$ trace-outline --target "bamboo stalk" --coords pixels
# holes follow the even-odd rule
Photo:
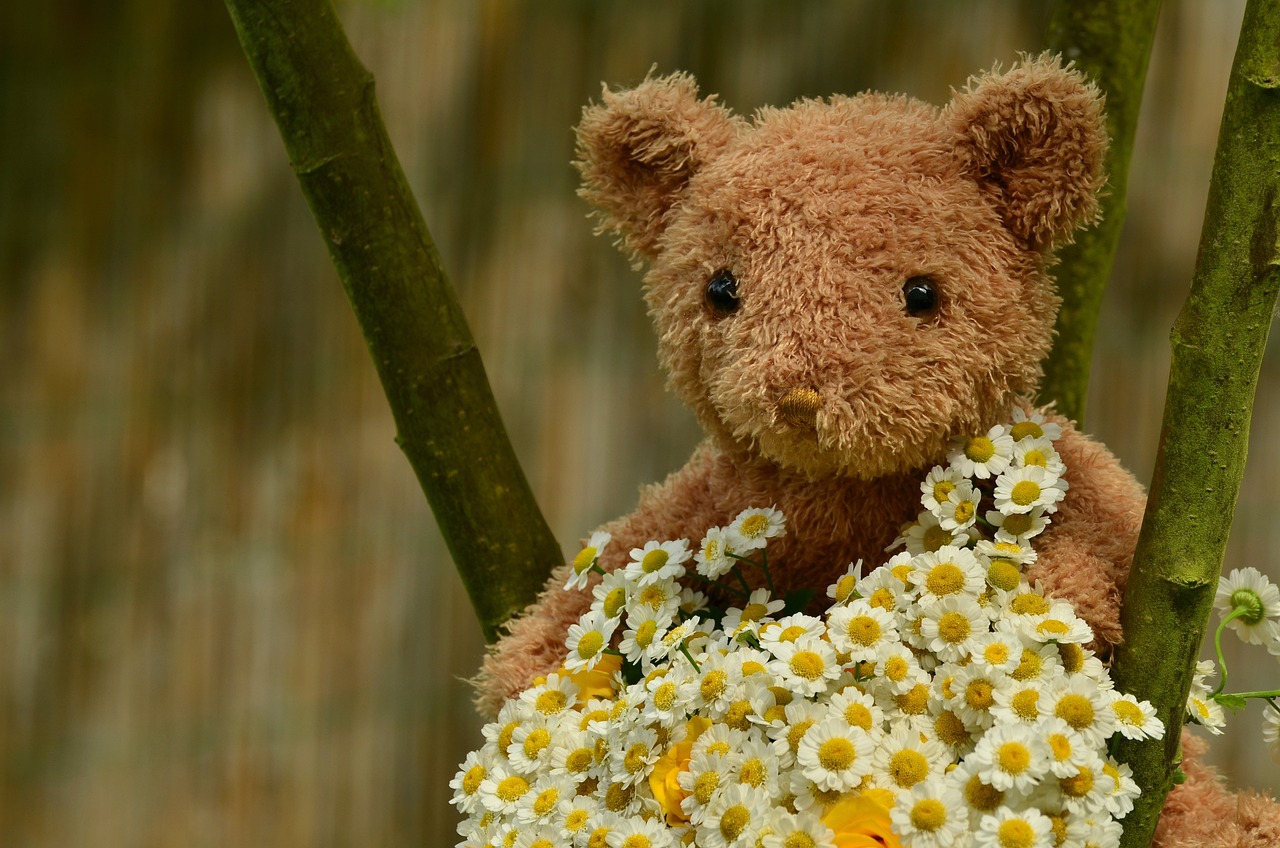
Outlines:
[[[359,322],[396,421],[397,438],[426,495],[488,639],[495,640],[499,626],[533,599],[552,567],[562,561],[561,551],[535,502],[505,432],[474,341],[386,133],[375,98],[373,78],[356,57],[328,0],[225,0],[239,39],[280,131],[291,162]]]
[[[1247,5],[1221,124],[1198,260],[1190,294],[1171,332],[1172,364],[1161,435],[1148,504],[1123,607],[1125,641],[1118,651],[1113,673],[1117,686],[1151,702],[1168,730],[1163,741],[1122,742],[1116,754],[1131,766],[1143,794],[1124,823],[1126,848],[1150,845],[1161,806],[1176,780],[1179,738],[1195,660],[1204,637],[1245,464],[1256,383],[1280,288],[1280,205],[1280,0],[1251,0]]]
[[[1076,64],[1106,95],[1106,119],[1111,142],[1104,164],[1109,178],[1107,192],[1101,199],[1101,220],[1095,227],[1078,234],[1075,241],[1059,250],[1054,274],[1063,302],[1057,317],[1055,345],[1046,359],[1039,397],[1040,403],[1056,402],[1058,412],[1083,425],[1097,319],[1125,218],[1128,175],[1139,111],[1161,0],[1058,0],[1052,8],[1046,46]]]

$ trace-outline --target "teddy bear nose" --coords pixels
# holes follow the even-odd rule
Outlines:
[[[782,417],[788,422],[799,427],[812,428],[815,424],[817,412],[822,406],[821,396],[815,390],[807,388],[796,388],[788,391],[779,402],[779,409]]]

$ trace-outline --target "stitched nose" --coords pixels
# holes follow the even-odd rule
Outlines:
[[[797,388],[789,391],[785,394],[779,403],[779,411],[784,420],[798,427],[813,428],[815,424],[817,413],[822,405],[821,397],[815,390],[807,388]]]

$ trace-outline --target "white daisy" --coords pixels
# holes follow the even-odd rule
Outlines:
[[[1140,789],[1132,776],[1132,770],[1128,764],[1119,763],[1109,757],[1103,765],[1103,773],[1112,779],[1113,784],[1106,798],[1106,809],[1112,816],[1118,819],[1127,815],[1133,808],[1133,803],[1140,793]]]
[[[774,507],[768,508],[749,508],[741,512],[727,528],[731,548],[742,555],[765,547],[767,540],[785,535],[785,516]]]
[[[1065,466],[1060,456],[1048,439],[1031,437],[1015,443],[1014,449],[1013,466],[1018,467],[1038,466],[1044,468],[1052,475],[1060,477],[1065,471]]]
[[[948,748],[937,741],[922,739],[920,733],[910,724],[899,724],[876,741],[872,757],[872,777],[876,785],[895,791],[907,790],[932,777],[940,777],[944,771],[953,761]]]
[[[729,545],[729,538],[726,529],[715,527],[707,531],[694,558],[697,573],[713,580],[729,572],[736,562],[728,555],[733,552]]]
[[[726,787],[709,805],[698,829],[697,844],[706,848],[743,848],[754,845],[766,818],[771,802],[769,794],[745,785],[736,783]]]
[[[909,526],[901,537],[907,548],[907,552],[913,556],[937,550],[946,545],[963,545],[968,537],[963,531],[953,531],[942,528],[939,517],[928,511],[923,511],[918,516],[916,522]]]
[[[625,609],[628,592],[632,585],[625,575],[625,570],[620,569],[607,573],[593,588],[593,601],[591,607],[592,611],[600,611],[609,619],[619,619]]]
[[[546,765],[548,768],[552,749],[553,735],[556,731],[556,725],[552,720],[541,717],[524,722],[515,730],[512,739],[506,750],[510,764],[517,772],[528,775],[537,772]]]
[[[669,577],[630,587],[626,610],[628,616],[640,617],[646,613],[651,613],[658,619],[665,622],[664,626],[668,626],[679,610],[681,598],[681,590],[680,585],[675,578]]]
[[[976,663],[959,670],[954,685],[956,697],[948,703],[949,708],[955,711],[971,730],[980,730],[991,726],[994,721],[992,710],[996,703],[995,695],[1000,689],[1008,686],[1008,676],[996,670]]]
[[[662,753],[656,730],[649,727],[630,727],[622,743],[610,748],[610,775],[612,780],[626,786],[632,786],[646,780],[652,768]]]
[[[1020,723],[1025,726],[1035,726],[1044,718],[1052,714],[1050,698],[1045,694],[1045,682],[1038,679],[1018,681],[1011,678],[1008,684],[997,689],[994,694],[995,704],[991,709],[992,715],[1002,724],[1012,726]]]
[[[1206,692],[1198,692],[1194,689],[1189,693],[1186,705],[1187,715],[1190,720],[1204,728],[1214,735],[1221,735],[1226,722],[1225,715],[1222,707],[1217,701],[1210,698]]]
[[[996,542],[1007,542],[1024,545],[1032,538],[1039,535],[1051,521],[1043,507],[1037,507],[1025,513],[1006,514],[997,509],[986,511],[985,519],[995,528],[994,538]]]
[[[1119,848],[1121,838],[1123,834],[1123,824],[1108,816],[1090,818],[1083,825],[1080,843],[1084,848]]]
[[[947,781],[960,788],[961,797],[971,828],[975,830],[983,816],[994,814],[997,809],[1005,803],[1006,796],[1012,794],[996,788],[979,776],[977,767],[970,756],[956,766],[947,776]]]
[[[681,802],[682,813],[694,824],[701,822],[709,806],[731,781],[730,754],[716,751],[698,750],[696,744],[687,768],[678,773],[677,781],[685,796]]]
[[[451,802],[461,813],[469,815],[476,810],[480,803],[479,787],[488,774],[488,766],[479,751],[472,751],[467,755],[454,778],[450,781],[449,786],[454,792]]]
[[[495,814],[505,816],[514,816],[517,805],[530,789],[530,781],[524,776],[513,771],[504,763],[495,763],[479,787],[480,800],[486,809]]]
[[[1047,746],[1034,727],[1023,724],[1014,725],[1000,724],[992,728],[984,735],[966,761],[976,766],[976,773],[983,781],[1000,790],[1011,790],[1027,793],[1049,773],[1049,754]]]
[[[549,775],[567,775],[578,781],[594,774],[597,765],[594,740],[585,730],[578,727],[566,727],[562,726],[553,739],[549,763]]]
[[[593,568],[597,563],[600,555],[611,539],[611,535],[603,531],[596,531],[591,536],[586,544],[571,562],[570,575],[564,589],[584,589]]]
[[[967,659],[974,648],[978,637],[988,632],[988,623],[986,615],[974,598],[962,595],[950,595],[925,608],[922,616],[921,632],[927,643],[928,649],[944,662],[959,662]]]
[[[724,632],[731,635],[736,633],[741,625],[753,626],[765,620],[785,607],[785,599],[773,600],[768,590],[762,588],[752,591],[742,608],[731,607],[727,610],[720,626]]]
[[[835,651],[828,642],[809,636],[798,639],[794,642],[779,642],[770,648],[776,658],[769,666],[769,670],[779,678],[783,686],[798,694],[808,697],[824,692],[831,683],[840,676],[842,670],[836,659]]]
[[[677,674],[652,675],[644,684],[648,696],[641,708],[641,721],[647,725],[658,725],[668,728],[672,728],[684,721],[689,709],[689,702],[692,696],[692,681]]]
[[[776,753],[768,742],[756,735],[753,735],[740,745],[732,761],[731,770],[732,778],[737,782],[768,793],[775,797],[779,797],[778,786],[778,777],[780,766]]]
[[[807,810],[791,813],[783,810],[770,820],[771,830],[763,836],[763,848],[796,848],[801,845],[807,848],[836,848],[833,832],[822,821],[817,812]]]
[[[1068,484],[1065,479],[1054,476],[1041,466],[1028,466],[1021,468],[1005,470],[997,479],[994,494],[994,504],[998,512],[1006,514],[1026,514],[1039,507],[1050,513],[1057,509],[1057,503],[1065,497]]]
[[[975,551],[980,557],[985,556],[991,559],[1003,559],[1008,560],[1018,565],[1025,565],[1033,563],[1037,560],[1038,554],[1029,544],[1005,541],[992,541],[984,539],[976,542]]]
[[[1052,848],[1054,841],[1051,820],[1038,810],[1030,809],[1016,810],[1002,806],[992,815],[983,816],[974,839],[974,845],[978,848]]]
[[[848,790],[857,787],[863,778],[871,772],[872,764],[873,744],[869,735],[860,728],[853,728],[840,718],[830,717],[810,727],[801,740],[795,755],[797,768],[820,788],[830,790]]]
[[[674,836],[659,818],[650,819],[636,818],[624,818],[608,833],[607,842],[608,848],[666,848],[675,844]]]
[[[1112,778],[1104,772],[1105,765],[1098,755],[1090,751],[1081,764],[1076,765],[1073,773],[1057,778],[1057,786],[1061,800],[1066,809],[1078,815],[1089,816],[1096,814],[1105,809],[1108,795],[1114,784]]]
[[[894,567],[905,566],[905,576],[909,576],[911,569],[910,563],[913,557],[908,551],[894,556],[883,566],[877,568],[857,582],[855,593],[871,605],[892,613],[905,605],[905,582],[894,574]]]
[[[667,627],[671,622],[672,616],[659,614],[643,607],[635,607],[627,616],[626,625],[618,649],[629,662],[643,665],[651,661],[661,650],[663,646],[662,638]]]
[[[896,793],[890,816],[894,832],[904,843],[916,848],[949,848],[961,843],[969,821],[964,813],[959,787],[951,782],[936,778],[930,778],[911,787],[908,791]]]
[[[1280,619],[1280,589],[1256,568],[1248,567],[1242,569],[1233,569],[1229,575],[1221,576],[1213,604],[1223,619],[1235,611],[1240,612],[1226,624],[1247,644],[1263,645],[1269,633],[1271,623]]]
[[[1273,760],[1280,765],[1280,707],[1273,701],[1266,701],[1263,722],[1263,740],[1267,747]]]
[[[561,801],[572,798],[576,791],[576,782],[566,776],[555,776],[546,773],[532,784],[529,791],[520,800],[516,806],[516,819],[526,826],[538,822],[552,824],[557,814]]]
[[[589,795],[583,794],[561,800],[556,818],[561,830],[561,844],[585,844],[586,837],[594,828],[594,821],[599,817],[601,810],[597,801]]]
[[[1040,725],[1039,732],[1047,744],[1049,755],[1049,770],[1057,777],[1068,777],[1076,773],[1079,767],[1087,762],[1089,757],[1094,755],[1094,750],[1083,737],[1061,718],[1054,716],[1048,718]]]
[[[920,603],[927,605],[945,597],[956,595],[969,595],[976,598],[985,584],[985,571],[972,551],[966,548],[947,545],[934,552],[923,553],[912,560],[911,582],[922,588]]]
[[[705,611],[709,606],[709,599],[707,594],[684,585],[681,590],[679,608],[680,612],[689,615]]]
[[[855,599],[846,605],[833,608],[827,620],[827,636],[836,650],[849,655],[851,662],[875,662],[885,646],[897,640],[896,618],[892,613],[872,605],[868,599]]]
[[[998,475],[1008,467],[1012,456],[1013,440],[1004,425],[995,425],[984,435],[959,440],[953,443],[948,455],[948,462],[964,477],[976,477],[984,480]]]
[[[1077,617],[1071,604],[1063,602],[1052,602],[1048,612],[1038,618],[1029,636],[1037,641],[1044,642],[1086,644],[1092,641],[1094,636],[1087,623]]]
[[[860,558],[854,563],[849,564],[844,575],[841,576],[827,588],[827,597],[832,598],[835,604],[842,604],[857,596],[856,586],[862,579],[863,562]]]
[[[1034,409],[1029,412],[1019,407],[1015,406],[1012,412],[1013,423],[1010,429],[1010,434],[1015,443],[1020,442],[1029,437],[1035,439],[1043,438],[1053,441],[1061,438],[1062,430],[1059,424],[1047,421],[1044,415]]]
[[[974,525],[979,515],[978,509],[982,498],[980,491],[975,489],[970,480],[963,480],[948,495],[946,500],[940,503],[937,512],[942,529],[957,532],[966,530]]]
[[[632,549],[630,553],[631,561],[624,567],[627,577],[642,586],[661,580],[683,576],[685,570],[683,565],[690,557],[687,540],[680,540],[661,542],[649,541],[641,548]]]
[[[761,626],[758,632],[759,640],[765,649],[775,653],[774,648],[782,643],[794,643],[803,638],[822,638],[826,632],[826,626],[820,618],[801,613],[796,613]]]
[[[1154,707],[1146,701],[1139,701],[1134,695],[1126,693],[1122,694],[1115,693],[1108,707],[1115,716],[1117,731],[1126,738],[1138,740],[1150,738],[1155,739],[1163,738],[1164,730],[1163,722],[1157,717]]]
[[[868,733],[873,740],[878,739],[884,722],[884,712],[876,703],[874,698],[866,692],[861,691],[855,686],[849,686],[831,696],[827,706],[829,713],[839,717],[852,727],[857,727]]]
[[[578,673],[590,670],[596,666],[603,657],[618,623],[618,618],[608,618],[603,611],[590,611],[569,627],[566,645],[568,652],[564,665],[570,672]]]
[[[946,503],[950,494],[963,482],[969,482],[955,468],[938,466],[934,466],[927,475],[921,486],[922,497],[921,502],[924,507],[935,515],[939,513],[942,504]]]
[[[994,631],[978,635],[974,640],[972,652],[973,661],[979,665],[999,672],[1008,673],[1013,671],[1019,664],[1023,648],[1023,641],[1017,634],[1006,631]]]
[[[769,728],[768,733],[774,744],[774,749],[783,767],[790,768],[803,739],[814,725],[828,717],[828,708],[806,699],[796,699],[784,707],[785,723],[780,726]]]

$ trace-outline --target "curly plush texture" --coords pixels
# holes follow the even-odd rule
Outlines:
[[[685,467],[643,493],[635,511],[604,526],[613,536],[600,565],[615,570],[646,540],[699,539],[708,527],[725,525],[748,506],[775,506],[787,516],[788,532],[768,549],[776,588],[825,586],[851,562],[882,563],[886,546],[920,508],[920,479],[944,457],[952,437],[984,432],[1035,393],[1059,302],[1047,272],[1053,249],[1095,218],[1107,140],[1099,92],[1055,57],[1043,56],[976,77],[944,107],[877,93],[804,101],[744,118],[699,93],[692,77],[681,74],[647,80],[634,89],[608,92],[585,111],[577,133],[583,196],[598,209],[599,230],[615,233],[624,252],[647,271],[643,287],[670,387],[697,415],[708,436]],[[1097,635],[1093,647],[1105,656],[1121,638],[1120,605],[1144,508],[1143,489],[1108,450],[1051,415],[1064,429],[1056,446],[1067,466],[1071,492],[1036,543],[1039,558],[1027,575],[1071,602]],[[567,592],[565,565],[487,656],[477,680],[477,706],[486,715],[562,662],[566,629],[589,606],[591,590]],[[1188,782],[1172,794],[1159,844],[1172,848],[1187,834],[1230,822],[1239,845],[1268,845],[1280,816],[1270,799],[1231,796],[1197,760],[1189,742]],[[727,311],[708,303],[706,283],[727,270],[737,280],[738,308]],[[912,312],[903,288],[923,277],[939,294],[937,309]]]

